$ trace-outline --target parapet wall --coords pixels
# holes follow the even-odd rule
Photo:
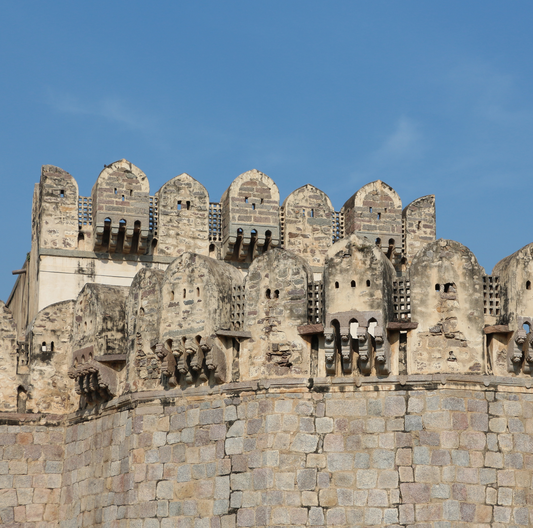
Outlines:
[[[224,528],[262,526],[381,526],[452,527],[527,526],[531,525],[533,458],[533,394],[479,386],[395,385],[350,387],[321,391],[307,389],[303,381],[292,385],[262,388],[257,384],[229,384],[224,391],[203,389],[187,395],[178,390],[156,393],[119,398],[103,406],[100,416],[70,416],[63,425],[0,425],[2,444],[0,515],[4,525],[15,527],[157,527]]]

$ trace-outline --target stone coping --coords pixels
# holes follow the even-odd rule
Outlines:
[[[54,256],[78,258],[84,258],[101,260],[124,261],[132,261],[150,263],[154,263],[169,264],[177,258],[159,255],[146,255],[122,254],[104,252],[82,251],[83,250],[65,249],[41,248],[39,251],[39,256]]]
[[[64,422],[78,422],[88,420],[126,408],[131,408],[152,402],[162,408],[177,399],[200,400],[210,396],[231,396],[239,394],[295,392],[311,392],[323,393],[389,391],[450,389],[455,390],[480,390],[506,392],[530,392],[533,386],[533,379],[514,378],[479,375],[445,374],[430,374],[426,375],[408,375],[390,376],[386,378],[370,377],[350,377],[280,378],[229,383],[210,387],[205,386],[182,389],[144,391],[122,395],[100,405],[97,409],[83,410],[64,415],[40,413],[0,413],[0,424],[11,425],[29,423],[47,425],[60,425]]]

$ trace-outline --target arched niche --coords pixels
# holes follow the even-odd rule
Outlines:
[[[223,257],[228,260],[245,261],[251,262],[255,257],[271,248],[279,245],[280,236],[279,227],[279,191],[277,186],[270,177],[254,169],[242,174],[235,179],[224,193],[221,199],[222,215],[222,235]]]
[[[385,321],[392,320],[392,306],[391,293],[392,283],[395,273],[393,266],[376,245],[366,238],[354,234],[335,243],[328,251],[324,273],[325,308],[327,313],[336,313],[356,310],[360,312],[369,311],[377,311],[381,313]]]
[[[93,230],[95,251],[101,251],[143,254],[147,249],[148,238],[150,231],[150,210],[149,181],[144,172],[127,160],[123,159],[106,166],[99,176],[92,190]],[[120,225],[121,220],[125,222],[125,231],[123,236],[119,237]],[[133,245],[136,221],[139,226],[134,248]],[[109,218],[109,226],[104,222]],[[103,234],[109,231],[109,237]]]
[[[39,311],[29,326],[28,331],[29,358],[28,371],[31,390],[31,399],[27,401],[27,411],[35,413],[45,413],[62,414],[73,412],[76,408],[77,398],[74,388],[74,382],[68,375],[68,371],[72,358],[72,341],[75,300],[67,300],[50,305]]]
[[[423,246],[431,242],[435,241],[436,233],[436,220],[435,199],[435,195],[429,195],[418,198],[405,207],[402,213],[404,225],[405,239],[404,255],[407,260],[407,264],[410,265],[414,257]]]
[[[328,196],[322,191],[312,185],[307,184],[292,192],[284,201],[282,207],[284,215],[284,248],[301,256],[313,267],[322,267],[329,247],[332,245],[332,225],[334,209]]]
[[[126,370],[125,391],[130,392],[155,389],[160,387],[160,362],[156,356],[155,347],[158,340],[161,315],[161,286],[163,281],[164,271],[150,268],[142,268],[136,275],[129,290],[128,296],[126,300],[126,329],[127,349]]]
[[[184,173],[175,177],[163,185],[156,195],[158,207],[157,243],[156,254],[175,257],[187,251],[205,255],[209,255],[209,194],[203,185],[187,174]]]
[[[40,248],[77,249],[78,221],[78,185],[74,177],[62,169],[51,165],[43,165],[42,167],[37,199],[34,205],[33,215],[39,230],[38,244]]]
[[[483,280],[485,273],[474,255],[468,248],[456,241],[440,239],[423,247],[414,258],[410,270],[411,302],[412,320],[418,322],[418,328],[412,332],[407,344],[408,362],[409,373],[429,373],[450,372],[476,374],[486,373],[486,364],[483,351],[483,327],[484,323],[483,306]]]
[[[342,209],[344,214],[345,230],[346,236],[355,233],[373,240],[380,237],[382,250],[394,264],[396,268],[400,266],[403,242],[402,231],[402,202],[396,191],[390,185],[378,180],[367,184],[360,189],[351,197],[347,200]]]
[[[275,377],[282,376],[307,376],[309,371],[310,342],[305,341],[298,333],[298,326],[308,324],[308,286],[312,281],[312,270],[303,258],[291,252],[275,248],[256,259],[250,267],[245,282],[244,327],[251,335],[251,339],[243,343],[240,363],[241,375],[245,378]]]

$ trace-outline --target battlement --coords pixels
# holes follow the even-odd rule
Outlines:
[[[508,423],[522,434],[515,442],[529,442],[522,451],[532,453],[530,433],[533,361],[533,243],[500,261],[488,276],[471,251],[457,241],[436,239],[435,198],[425,195],[404,207],[394,189],[379,180],[363,186],[336,212],[327,194],[311,185],[301,186],[281,202],[276,184],[256,169],[236,177],[218,202],[210,202],[208,191],[188,174],[176,176],[151,196],[147,175],[124,159],[105,167],[88,197],[80,197],[75,179],[57,167],[44,166],[34,194],[31,251],[8,302],[0,307],[0,417],[10,422],[42,420],[63,427],[64,443],[82,449],[74,431],[93,437],[92,425],[109,430],[107,417],[115,412],[119,434],[138,438],[121,460],[163,457],[158,479],[168,487],[151,493],[144,477],[131,481],[131,505],[137,507],[143,492],[149,505],[185,494],[187,501],[205,493],[202,518],[224,517],[225,527],[261,525],[354,525],[415,526],[416,522],[451,520],[440,500],[421,475],[420,486],[399,488],[414,481],[406,466],[432,468],[419,453],[415,461],[404,450],[430,443],[433,465],[463,466],[444,449],[482,450],[489,442],[487,405],[498,391],[510,410],[518,398],[524,405],[514,415],[529,420],[526,426]],[[283,494],[300,485],[298,496],[274,499],[286,509],[293,500],[300,510],[291,517],[261,510],[253,493],[275,488],[285,472],[293,481]],[[165,483],[194,471],[206,486],[178,489]],[[369,489],[376,493],[360,499],[366,520],[347,521],[355,495]],[[277,469],[270,485],[257,483],[274,450]],[[142,438],[151,427],[167,439],[151,451]],[[480,527],[488,514],[485,488],[475,510]],[[61,514],[66,526],[83,516],[65,502]],[[105,523],[86,501],[87,527]],[[438,469],[431,482],[442,492],[450,475]],[[531,460],[521,479],[520,489],[531,485]],[[471,470],[491,463],[472,454]],[[156,403],[158,417],[138,421]],[[77,478],[70,459],[65,479]],[[182,508],[173,518],[192,518]],[[64,482],[64,494],[79,493]],[[141,512],[132,510],[130,519],[141,519]],[[263,424],[260,408],[270,414]],[[429,508],[414,511],[418,501]],[[420,501],[409,496],[421,492]],[[357,480],[348,476],[357,469]]]

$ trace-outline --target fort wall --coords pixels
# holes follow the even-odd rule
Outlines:
[[[304,383],[265,388],[256,383],[235,384],[222,391],[202,391],[187,395],[175,390],[143,398],[125,397],[106,405],[99,416],[70,416],[64,423],[0,425],[1,453],[0,515],[5,526],[30,527],[164,527],[333,526],[476,526],[530,526],[533,458],[533,395],[514,389],[508,392],[500,388],[440,386],[436,380],[385,386],[380,391],[369,385],[343,390],[308,390]]]
[[[364,185],[336,212],[326,194],[308,184],[290,194],[281,205],[277,185],[257,169],[237,176],[218,202],[210,202],[206,188],[187,174],[178,175],[151,196],[147,175],[124,159],[103,168],[90,197],[79,196],[75,178],[57,167],[43,166],[40,183],[35,187],[32,215],[32,245],[7,304],[0,303],[0,520],[9,527],[234,528],[257,526],[381,526],[431,528],[527,526],[533,524],[533,338],[532,243],[501,261],[489,276],[463,244],[436,238],[435,197],[423,196],[402,209],[400,196],[381,180]]]

